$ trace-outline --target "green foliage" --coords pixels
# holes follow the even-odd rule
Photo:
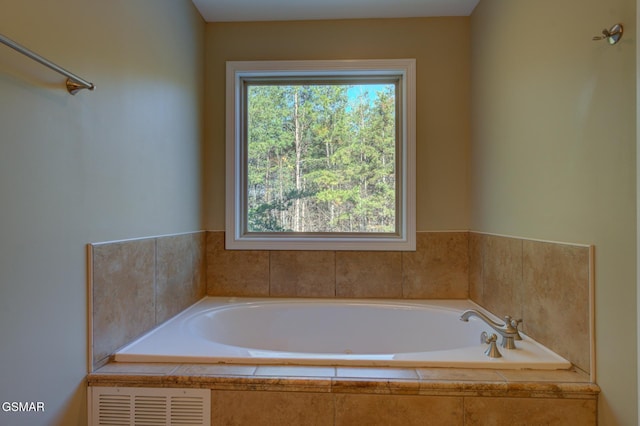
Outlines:
[[[333,84],[299,85],[256,85],[249,85],[247,94],[248,104],[247,134],[248,140],[248,224],[250,232],[393,232],[395,228],[396,182],[396,118],[394,85],[364,85],[352,86]]]

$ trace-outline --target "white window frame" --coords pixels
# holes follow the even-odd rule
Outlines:
[[[269,61],[230,61],[226,63],[226,225],[225,240],[227,249],[252,250],[360,250],[415,251],[415,72],[415,59],[381,59],[377,60]],[[244,208],[246,174],[244,170],[243,147],[243,121],[242,82],[245,77],[282,77],[293,78],[375,76],[390,76],[401,76],[400,112],[400,145],[398,155],[399,171],[397,193],[400,198],[396,219],[400,223],[396,226],[397,232],[380,234],[374,233],[321,233],[250,233],[245,231]]]

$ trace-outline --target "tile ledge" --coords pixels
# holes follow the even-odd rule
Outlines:
[[[473,379],[473,370],[465,370],[466,378],[422,378],[317,376],[265,376],[255,375],[255,368],[252,374],[225,373],[221,371],[214,374],[178,374],[179,368],[194,364],[175,364],[175,368],[159,368],[154,371],[153,367],[160,365],[143,363],[138,365],[110,363],[94,372],[87,375],[87,386],[176,387],[194,387],[199,388],[251,390],[305,392],[409,394],[422,395],[503,396],[538,398],[555,398],[596,399],[600,391],[599,386],[586,380],[580,381],[583,376],[579,374],[576,381],[566,381],[566,371],[558,372],[558,380],[553,380],[554,372],[543,371],[544,380],[526,379],[520,377],[516,380],[491,380]],[[434,369],[442,375],[460,373],[460,369],[441,369]],[[524,373],[535,374],[534,370],[528,370]],[[406,369],[415,373],[417,369]]]

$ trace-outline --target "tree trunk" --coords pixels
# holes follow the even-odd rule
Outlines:
[[[303,126],[300,119],[300,112],[298,90],[294,94],[294,121],[295,157],[295,176],[296,198],[294,204],[294,223],[293,230],[300,233],[302,229],[301,220],[301,198],[300,200],[302,186],[301,179],[301,164],[302,148]]]

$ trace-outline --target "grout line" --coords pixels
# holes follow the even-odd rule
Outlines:
[[[158,265],[158,238],[154,238],[154,258],[153,279],[153,283],[154,305],[154,327],[158,325],[158,303],[157,299],[158,297],[157,292],[158,294],[157,287],[157,281],[158,271],[157,273]]]
[[[519,295],[519,299],[517,303],[519,306],[519,316],[514,319],[521,319],[524,324],[524,314],[525,292],[525,286],[526,288],[525,281],[524,270],[525,266],[524,255],[524,240],[521,240],[520,244],[521,244],[520,250],[521,252],[520,256],[521,266],[520,282],[518,291]]]
[[[336,404],[337,394],[333,392],[332,391],[332,382],[331,381],[330,390],[332,396],[331,401],[332,401],[333,415],[333,425],[336,426],[337,424],[337,413]]]
[[[467,398],[464,396],[461,397],[462,401],[462,424],[465,425],[467,424],[466,413],[466,406]]]
[[[176,371],[180,369],[184,364],[182,363],[178,363],[180,364],[177,364],[168,372],[163,375],[168,376],[174,375]]]
[[[268,255],[268,266],[267,270],[268,278],[267,276],[268,284],[268,294],[270,298],[272,295],[271,271],[272,257],[272,255],[273,251],[269,250],[267,251]]]
[[[334,250],[333,253],[333,297],[338,297],[338,252]],[[337,371],[336,369],[336,373],[337,375]]]
[[[400,255],[400,281],[401,299],[405,299],[406,298],[405,289],[405,282],[404,275],[405,277],[404,268],[405,252],[401,250]],[[417,247],[416,248],[416,253],[417,251]],[[417,245],[417,241],[416,244]]]
[[[591,245],[589,249],[589,253],[588,257],[589,261],[589,284],[588,296],[589,324],[590,350],[590,372],[589,370],[590,380],[595,384],[597,379],[596,368],[596,326],[595,317],[596,313],[595,308],[595,261],[596,259],[595,246]]]
[[[93,320],[94,311],[93,302],[93,284],[94,278],[93,271],[94,259],[93,246],[87,243],[87,256],[86,260],[87,264],[87,325],[88,323],[87,332],[87,342],[88,346],[87,361],[88,373],[95,371],[95,366],[93,360],[93,325],[94,327]]]
[[[483,236],[480,240],[480,290],[480,298],[484,306],[485,303],[485,271],[486,267],[485,263],[486,251],[486,240]]]

